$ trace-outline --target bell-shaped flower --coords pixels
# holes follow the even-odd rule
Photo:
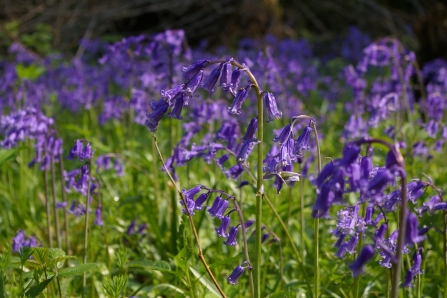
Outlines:
[[[371,245],[367,245],[365,246],[364,246],[359,255],[357,259],[352,263],[349,266],[353,274],[354,279],[355,278],[364,273],[363,268],[365,264],[366,263],[372,259],[374,255],[374,249]]]

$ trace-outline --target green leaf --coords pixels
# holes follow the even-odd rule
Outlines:
[[[16,149],[9,149],[7,150],[0,150],[0,166],[6,162],[10,160],[13,160],[16,156],[18,150]]]
[[[54,277],[51,278],[46,280],[32,287],[26,292],[26,296],[31,297],[37,297],[48,285],[53,279]]]
[[[190,270],[194,275],[210,292],[214,294],[218,297],[221,297],[221,295],[216,287],[213,282],[212,282],[208,279],[193,268],[191,267],[189,267]]]
[[[35,247],[33,250],[34,250],[33,255],[35,262],[41,265],[45,265],[49,258],[50,252],[48,248]]]
[[[81,264],[74,267],[71,267],[65,268],[59,271],[58,276],[59,277],[69,277],[83,274],[85,272],[89,271],[97,266],[96,265],[95,263],[88,263],[86,264]]]
[[[38,78],[45,72],[45,68],[41,66],[32,64],[28,66],[26,66],[22,64],[17,64],[16,67],[16,72],[20,79],[28,79],[32,81],[37,79]]]
[[[149,260],[139,259],[141,260],[136,260],[125,263],[127,267],[136,267],[145,268],[162,271],[171,271],[170,264],[164,261],[159,261],[153,262]]]
[[[191,251],[188,247],[184,247],[175,257],[175,261],[177,266],[181,268],[184,271],[182,272],[187,272],[187,262],[190,258],[192,256],[192,252]]]

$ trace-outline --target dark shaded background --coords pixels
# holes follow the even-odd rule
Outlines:
[[[40,43],[48,42],[50,48],[67,53],[75,53],[81,38],[99,38],[115,40],[123,36],[157,32],[167,29],[184,29],[190,45],[195,45],[206,39],[209,49],[219,45],[234,46],[243,37],[259,38],[267,34],[274,34],[280,37],[298,38],[305,37],[316,43],[329,43],[346,34],[348,26],[355,25],[374,38],[391,35],[396,36],[406,45],[419,53],[419,60],[423,62],[439,56],[447,57],[447,5],[445,1],[433,0],[299,0],[222,0],[218,1],[186,0],[111,0],[107,1],[95,0],[2,0],[0,6],[0,23],[2,27],[0,39],[0,51],[3,55],[11,41],[23,42],[24,36],[26,46],[38,53],[50,49],[41,49]]]

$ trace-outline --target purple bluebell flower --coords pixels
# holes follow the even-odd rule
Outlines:
[[[19,231],[15,237],[13,237],[12,242],[12,251],[13,253],[18,252],[24,247],[33,247],[37,246],[37,242],[36,237],[26,237],[25,233],[23,230],[19,230]]]
[[[134,234],[136,225],[136,220],[132,220],[132,221],[128,227],[126,231],[126,234],[130,236]]]
[[[289,124],[284,127],[279,135],[273,139],[273,142],[279,142],[280,144],[284,144],[288,139],[293,137],[293,133],[292,131],[291,124]]]
[[[202,185],[197,185],[188,190],[187,189],[183,189],[182,192],[184,195],[185,199],[194,199],[194,196],[198,194],[202,189]]]
[[[241,164],[246,165],[248,164],[246,162],[250,154],[254,148],[257,143],[258,145],[259,141],[256,139],[249,139],[243,143],[236,157],[236,161]]]
[[[247,220],[244,225],[246,229],[247,228],[248,228],[252,226],[255,222],[254,220]]]
[[[387,195],[387,197],[382,207],[388,211],[392,211],[391,212],[395,210],[395,207],[396,203],[400,201],[401,194],[400,190],[394,190],[394,191]]]
[[[246,180],[241,181],[238,185],[237,188],[242,188],[243,186],[250,185],[250,183]]]
[[[269,116],[269,117],[266,122],[270,122],[276,119],[281,119],[283,113],[279,111],[277,106],[277,102],[275,98],[272,93],[264,91],[261,95],[262,95],[264,106]]]
[[[209,60],[198,60],[191,65],[187,67],[183,67],[182,69],[184,73],[183,76],[186,80],[190,80],[200,71],[204,68],[206,64],[210,62]]]
[[[188,97],[193,97],[196,92],[198,88],[201,84],[203,77],[203,70],[200,70],[190,81],[186,86],[186,88],[184,92],[178,94],[177,96],[185,95],[183,96],[185,96],[184,101],[185,101],[185,105],[188,105]]]
[[[363,268],[365,264],[366,263],[371,260],[374,255],[374,249],[371,245],[367,245],[365,246],[364,246],[359,255],[357,259],[352,263],[349,266],[353,274],[354,279],[355,278],[364,273]]]
[[[362,181],[360,171],[360,164],[354,162],[345,170],[347,170],[349,179],[350,191],[355,191],[353,192],[360,190],[362,185]]]
[[[79,160],[81,161],[86,160],[91,160],[93,156],[93,154],[92,147],[90,142],[87,142],[87,143],[79,156]]]
[[[312,215],[315,218],[319,218],[327,216],[330,207],[335,198],[335,194],[332,189],[329,185],[324,185],[321,190],[318,190],[318,194],[313,208]]]
[[[226,177],[236,179],[243,173],[244,169],[242,165],[238,163],[238,164],[235,165],[231,167],[223,173],[226,175]]]
[[[151,110],[152,108],[152,113],[146,115],[148,119],[147,119],[145,123],[151,132],[155,132],[157,129],[158,124],[161,119],[166,112],[167,112],[169,105],[165,100],[162,99],[156,102],[154,101],[153,100],[150,104]]]
[[[393,152],[393,151],[390,150],[387,154],[386,159],[386,168],[390,169],[398,165],[397,159],[396,158]]]
[[[418,274],[422,274],[424,272],[421,270],[422,256],[422,248],[419,248],[414,254],[412,259],[413,263],[412,267],[411,267],[407,273],[404,281],[402,285],[402,287],[413,287],[413,286],[412,282],[417,273]]]
[[[375,210],[373,206],[368,206],[366,209],[365,215],[365,219],[364,220],[366,224],[371,224],[372,218],[373,215]]]
[[[221,75],[220,80],[220,85],[225,93],[229,91],[231,86],[232,86],[231,82],[232,68],[231,62],[234,60],[231,58],[229,59],[223,63]]]
[[[182,84],[166,91],[162,90],[161,92],[161,96],[167,101],[170,106],[174,104],[173,103],[172,100],[181,92],[183,91],[185,84]]]
[[[414,203],[416,203],[416,200],[423,195],[427,187],[425,184],[420,181],[412,181],[407,185],[408,199]]]
[[[317,177],[313,182],[318,188],[320,188],[328,177],[331,176],[336,168],[333,161],[330,161],[329,163],[325,165]]]
[[[390,183],[394,180],[394,176],[389,169],[385,169],[382,171],[378,172],[374,178],[369,182],[367,191],[372,197],[379,195],[388,183]]]
[[[343,150],[343,156],[340,162],[340,166],[347,167],[353,163],[358,159],[361,148],[355,144],[347,143],[349,144],[346,144]]]
[[[217,196],[214,201],[212,206],[207,208],[208,211],[211,216],[216,216],[220,218],[223,217],[222,215],[225,211],[228,205],[228,201],[227,200],[223,200],[220,196]]]
[[[230,232],[228,237],[226,241],[224,243],[225,245],[236,246],[237,242],[236,240],[238,232],[238,227],[236,226],[234,226],[230,228]]]
[[[351,255],[355,253],[355,249],[359,239],[358,234],[359,233],[355,233],[350,239],[347,243],[347,245],[346,249]]]
[[[431,227],[424,226],[424,227],[419,230],[418,233],[419,236],[425,236],[423,235],[427,234]]]
[[[115,171],[116,171],[117,176],[121,177],[122,176],[124,175],[124,169],[122,163],[121,163],[119,158],[116,158],[114,163],[114,167],[113,165]]]
[[[428,201],[423,203],[423,204],[420,208],[416,208],[416,210],[415,210],[419,215],[420,216],[427,211],[429,211],[431,215],[435,210],[435,205],[442,201],[438,195],[435,196],[431,197]]]
[[[76,140],[74,145],[70,150],[68,156],[65,158],[69,160],[73,160],[75,159],[81,155],[83,150],[83,144],[81,140]]]
[[[230,222],[230,217],[228,216],[223,216],[221,220],[221,226],[220,224],[219,228],[215,228],[216,232],[217,232],[218,236],[226,238],[230,235],[227,232]]]
[[[12,243],[12,252],[17,252],[23,247],[23,243],[25,238],[25,232],[22,230],[20,230],[14,238],[13,236]]]
[[[375,231],[374,236],[375,245],[376,249],[379,245],[378,243],[380,242],[380,243],[384,242],[384,237],[386,232],[388,228],[388,225],[385,223],[384,223]]]
[[[62,209],[66,208],[66,207],[68,204],[68,202],[66,201],[62,202],[57,202],[56,205],[56,209]]]
[[[201,210],[203,209],[203,205],[206,201],[208,198],[210,194],[210,192],[205,192],[207,193],[203,193],[198,196],[195,202],[195,210]]]
[[[231,85],[229,89],[231,93],[236,96],[240,80],[243,70],[241,69],[234,69],[231,76]]]
[[[302,132],[297,139],[294,144],[294,148],[293,152],[295,155],[302,156],[302,150],[309,150],[309,142],[311,134],[313,130],[311,126],[309,125],[304,128]]]
[[[280,151],[280,158],[281,164],[283,167],[292,165],[292,161],[296,161],[296,157],[293,153],[294,145],[294,139],[290,138],[281,146]],[[292,171],[293,169],[291,166],[290,169],[283,169],[287,171]]]
[[[347,251],[348,242],[347,244],[347,242],[343,242],[338,248],[337,252],[335,254],[336,257],[339,258],[344,258]]]
[[[146,223],[143,223],[138,226],[137,234],[144,236],[145,235],[144,232],[148,226]]]
[[[419,236],[418,231],[419,233],[418,226],[418,220],[416,215],[410,212],[409,212],[407,217],[405,233],[405,242],[404,240],[405,245],[412,245],[419,242],[423,241],[425,238],[424,236]]]
[[[251,90],[252,85],[248,85],[243,88],[240,89],[236,95],[231,106],[227,108],[228,112],[231,114],[240,115],[242,106],[246,99],[247,99],[250,88]]]
[[[368,181],[370,176],[370,174],[373,169],[373,167],[372,156],[363,156],[360,163],[360,173],[361,177],[364,181]]]
[[[181,115],[182,110],[184,105],[185,105],[185,98],[187,96],[182,93],[176,97],[174,107],[170,113],[168,113],[168,116],[179,120],[182,120],[183,118]]]
[[[49,170],[50,166],[50,155],[47,153],[46,152],[39,166],[39,170],[43,171],[44,170]]]
[[[185,198],[186,203],[187,207],[182,209],[182,213],[188,215],[188,213],[192,216],[194,215],[195,203],[194,199],[189,198]],[[180,202],[181,205],[184,205],[184,203],[182,199]]]
[[[96,209],[95,214],[95,219],[94,224],[98,226],[103,226],[104,223],[102,219],[102,206],[100,206]]]
[[[77,217],[79,217],[85,214],[86,212],[86,207],[81,204],[82,203],[78,203],[75,201],[73,201],[71,206],[69,210],[67,210],[67,212],[76,216]]]
[[[228,282],[232,285],[236,285],[238,280],[244,271],[245,268],[239,265],[238,265],[233,271],[227,278]]]
[[[269,238],[270,234],[271,233],[265,233],[262,235],[261,242],[262,243],[263,243]]]
[[[214,88],[221,74],[223,66],[223,64],[222,62],[219,66],[212,70],[209,76],[202,85],[202,88],[208,91],[210,95],[211,96],[214,91]]]
[[[346,234],[340,232],[338,236],[337,242],[333,245],[336,248],[340,248],[340,247],[344,241],[344,240],[346,236]]]
[[[245,141],[256,138],[256,134],[258,127],[258,120],[256,116],[255,118],[251,119],[251,120],[243,137],[242,140]]]

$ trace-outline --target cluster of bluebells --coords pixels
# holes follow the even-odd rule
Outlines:
[[[25,232],[21,229],[14,238],[13,236],[12,243],[12,252],[18,252],[24,247],[36,247],[38,244],[35,236],[30,237],[26,236]]]
[[[98,173],[101,169],[105,170],[109,170],[112,164],[112,166],[115,171],[117,176],[123,176],[124,174],[124,169],[120,156],[107,154],[103,154],[98,156],[95,161],[96,167],[96,172]]]
[[[426,120],[422,124],[430,138],[435,140],[434,151],[441,152],[444,144],[447,140],[447,127],[443,120],[443,116],[447,108],[447,61],[440,59],[438,59],[425,64],[422,70],[422,75],[425,87],[426,87],[426,101],[422,98],[420,99],[421,105],[421,109],[424,113],[423,115]]]
[[[194,216],[196,211],[206,210],[210,216],[220,220],[220,225],[215,230],[218,236],[225,239],[224,244],[231,246],[237,246],[237,238],[241,222],[235,225],[231,225],[231,221],[230,214],[237,210],[235,208],[228,211],[229,201],[235,198],[230,196],[219,190],[213,190],[201,185],[197,185],[189,189],[182,190],[182,195],[184,199],[179,202],[184,207],[181,211],[189,216]],[[228,278],[229,284],[236,284],[238,279],[247,267],[251,267],[246,261],[242,266],[238,266]],[[211,206],[206,205],[208,198],[213,194],[217,194]],[[253,220],[249,220],[244,223],[244,227],[248,228],[253,225],[254,221]],[[267,232],[264,237],[263,242],[267,240],[269,235]]]
[[[241,77],[246,68],[241,68],[237,67],[233,70],[233,57],[223,61],[215,62],[208,60],[199,60],[187,67],[183,67],[183,78],[187,81],[168,90],[161,90],[162,100],[150,102],[152,113],[148,113],[146,124],[151,132],[155,132],[159,122],[168,109],[172,107],[171,111],[168,116],[179,120],[183,119],[182,112],[184,106],[189,104],[190,100],[194,97],[198,96],[197,92],[200,87],[208,92],[211,97],[214,92],[217,85],[219,85],[224,93],[228,93],[234,96],[233,102],[226,110],[231,114],[236,115],[240,115],[242,106],[249,96],[249,92],[253,85],[249,83],[243,87],[239,88]],[[281,118],[282,114],[277,107],[276,101],[272,94],[268,92],[263,92],[263,99],[269,115],[269,121],[275,119]],[[204,69],[216,63],[219,64],[210,73],[206,78]]]
[[[137,226],[137,222],[134,218],[129,225],[126,230],[126,235],[123,236],[123,243],[127,243],[129,238],[130,238],[134,237],[139,238],[140,242],[146,235],[147,225],[146,223],[142,223]]]
[[[346,109],[351,115],[347,123],[343,134],[346,139],[350,138],[365,137],[370,127],[377,127],[380,122],[385,120],[394,112],[401,112],[407,109],[414,105],[414,101],[413,94],[411,90],[410,79],[414,72],[415,54],[404,49],[400,42],[394,39],[385,38],[367,46],[363,51],[363,56],[356,66],[350,65],[345,68],[344,72],[347,85],[352,89],[352,101],[346,105]],[[389,77],[385,76],[377,76],[371,86],[368,86],[366,75],[368,70],[373,71],[378,68],[389,68],[390,72]],[[368,112],[369,118],[366,120],[361,116]]]
[[[373,152],[372,148],[369,144],[365,156],[360,156],[361,144],[367,141],[362,140],[346,144],[341,158],[329,161],[312,183],[317,187],[317,197],[311,214],[315,217],[328,217],[331,206],[338,204],[346,205],[343,195],[349,193],[358,193],[358,201],[352,206],[344,207],[337,212],[336,227],[330,232],[338,239],[334,245],[337,250],[334,256],[345,259],[346,253],[355,254],[359,239],[368,233],[372,233],[372,243],[363,247],[356,261],[349,265],[355,277],[362,273],[364,264],[372,259],[375,253],[379,254],[380,258],[379,265],[390,269],[396,260],[397,241],[399,230],[389,231],[387,213],[393,212],[401,203],[401,192],[400,188],[390,191],[396,184],[396,177],[406,175],[405,171],[400,167],[392,151],[387,154],[385,167],[373,166],[372,158]],[[406,230],[404,240],[403,253],[409,253],[413,245],[424,240],[428,229],[426,228],[419,229],[417,216],[413,212],[407,211]],[[406,187],[408,200],[414,203],[424,194],[428,184],[419,180],[410,182]],[[413,277],[419,272],[418,257],[413,257],[414,265],[403,286],[410,286]],[[432,198],[433,204],[424,204],[417,212],[422,213],[428,211],[432,212],[438,200]],[[363,204],[366,214],[361,214],[360,209]],[[416,255],[421,255],[422,251],[418,251]],[[437,208],[444,208],[444,203]],[[388,233],[390,237],[385,237]]]
[[[294,172],[294,163],[303,163],[304,157],[304,152],[302,151],[310,150],[311,147],[310,142],[311,136],[315,122],[314,120],[310,120],[309,124],[302,129],[301,134],[294,140],[294,121],[281,129],[279,134],[273,139],[274,144],[268,153],[264,161],[265,166],[263,167],[264,179],[276,178],[274,183],[278,193],[280,192],[284,184],[288,182],[292,183],[299,180],[299,174]],[[307,167],[305,167],[304,175],[307,175]]]
[[[35,108],[29,108],[24,110],[19,110],[8,115],[0,117],[0,133],[4,135],[4,139],[0,141],[0,147],[7,149],[10,149],[15,147],[29,139],[31,140],[35,140],[34,146],[36,154],[34,158],[27,164],[31,167],[36,164],[39,164],[39,170],[48,170],[50,167],[51,160],[56,161],[63,152],[63,140],[57,136],[56,132],[52,128],[54,121],[52,118],[48,118]]]

